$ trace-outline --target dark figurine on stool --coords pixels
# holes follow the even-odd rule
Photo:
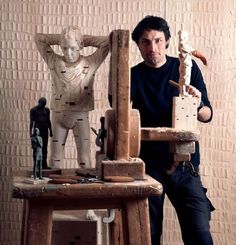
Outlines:
[[[34,132],[31,138],[31,142],[33,151],[33,161],[34,159],[33,173],[34,179],[37,179],[37,169],[38,171],[38,177],[39,179],[43,179],[42,174],[42,167],[43,153],[42,155],[43,141],[41,136],[40,138],[40,132],[38,128],[36,128],[35,127]]]
[[[47,102],[45,97],[41,97],[38,102],[38,105],[30,109],[30,136],[32,135],[32,131],[36,128],[38,128],[40,132],[40,136],[41,136],[43,143],[42,153],[43,157],[42,162],[42,168],[45,169],[50,169],[47,164],[47,154],[48,138],[48,134],[49,134],[51,138],[53,136],[51,123],[50,116],[50,112],[49,108],[45,107]]]

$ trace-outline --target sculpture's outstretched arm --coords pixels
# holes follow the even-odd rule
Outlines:
[[[205,56],[199,51],[198,50],[194,50],[194,51],[190,53],[197,58],[198,58],[202,61],[204,65],[207,65],[207,60]]]

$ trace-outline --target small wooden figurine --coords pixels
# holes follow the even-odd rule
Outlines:
[[[180,75],[179,80],[179,86],[180,96],[184,95],[185,96],[187,95],[186,90],[186,85],[190,84],[191,71],[192,65],[192,55],[198,58],[202,61],[204,65],[207,65],[207,61],[203,54],[199,51],[191,47],[188,43],[188,32],[182,30],[178,32],[179,38],[179,48],[178,46],[179,54],[179,58],[180,62],[179,71]]]
[[[42,138],[40,135],[40,132],[38,128],[34,128],[34,132],[31,138],[31,142],[33,151],[33,159],[34,163],[33,168],[33,174],[35,181],[37,178],[38,177],[39,179],[43,179],[42,174],[42,158],[43,160],[42,149],[43,145]],[[37,174],[38,171],[38,175]]]

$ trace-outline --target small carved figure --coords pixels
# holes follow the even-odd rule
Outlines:
[[[35,128],[38,128],[40,132],[40,136],[42,137],[43,145],[42,152],[43,156],[42,163],[42,168],[44,169],[48,169],[47,158],[48,137],[48,136],[52,137],[53,136],[51,123],[50,116],[50,110],[46,106],[47,101],[45,97],[41,97],[38,102],[38,105],[30,109],[30,137],[34,131]]]
[[[192,55],[198,58],[202,61],[204,65],[207,65],[207,61],[206,59],[201,52],[197,50],[188,45],[188,32],[184,31],[180,31],[178,32],[179,38],[179,58],[180,62],[179,71],[180,75],[179,79],[179,83],[180,95],[182,95],[187,96],[188,94],[186,91],[186,85],[190,84],[191,71],[192,65]]]
[[[51,75],[53,80],[52,112],[53,125],[54,133],[52,143],[52,150],[51,154],[53,167],[61,167],[64,156],[64,149],[69,129],[73,130],[74,137],[77,149],[77,160],[80,167],[91,167],[90,148],[90,136],[89,111],[94,110],[94,99],[93,86],[95,73],[108,54],[109,50],[109,37],[82,35],[78,26],[69,26],[63,30],[61,34],[43,34],[37,33],[35,37],[36,44],[39,51],[44,60],[50,69]],[[80,52],[85,46],[91,46],[97,48],[95,52],[87,56],[81,55]],[[63,55],[57,54],[51,46],[59,45]]]
[[[42,137],[40,137],[40,132],[38,128],[34,128],[34,132],[31,138],[31,143],[33,151],[33,162],[34,160],[33,173],[34,179],[36,179],[38,177],[39,179],[43,179],[42,174],[42,164],[43,156],[42,152],[43,144]],[[38,175],[37,174],[38,171]]]

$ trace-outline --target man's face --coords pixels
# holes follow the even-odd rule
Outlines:
[[[166,61],[166,48],[168,45],[168,43],[165,38],[164,32],[160,32],[155,30],[152,30],[148,31],[144,31],[142,35],[139,40],[138,45],[142,58],[143,58],[146,65],[156,68],[162,66]]]
[[[80,48],[76,40],[72,39],[63,39],[61,42],[61,48],[64,56],[67,63],[73,63],[77,61],[79,59],[80,55]]]

